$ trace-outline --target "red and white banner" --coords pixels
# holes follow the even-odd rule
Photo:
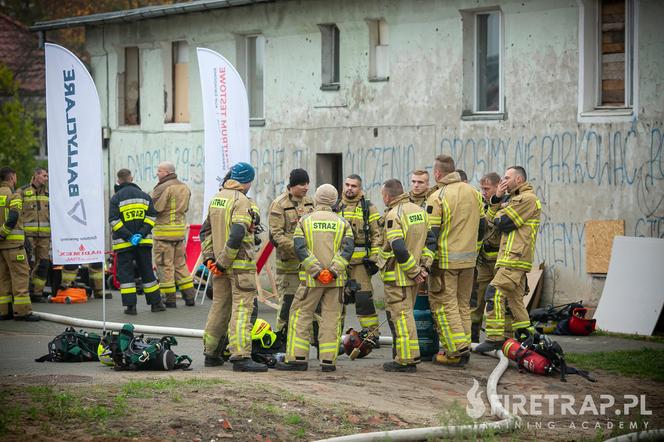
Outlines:
[[[203,107],[205,167],[203,217],[205,221],[209,202],[217,192],[225,175],[233,164],[242,161],[250,163],[249,125],[249,109],[246,89],[239,74],[230,62],[217,52],[204,48],[197,48]]]
[[[58,45],[45,43],[46,71],[46,93],[50,220],[53,257],[53,264],[84,264],[104,261],[104,227],[106,223],[104,214],[101,123],[100,102],[93,80],[84,65],[73,53]]]

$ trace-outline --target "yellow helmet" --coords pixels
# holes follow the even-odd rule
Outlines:
[[[252,340],[259,340],[262,348],[270,348],[275,343],[277,336],[272,330],[270,324],[266,321],[262,319],[258,318],[255,322],[252,329],[251,334]]]
[[[114,366],[114,363],[111,350],[107,347],[100,343],[98,346],[97,352],[99,360],[101,364],[110,366]]]

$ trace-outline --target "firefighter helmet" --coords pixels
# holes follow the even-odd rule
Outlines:
[[[271,348],[276,341],[277,336],[272,330],[270,324],[266,321],[262,319],[257,318],[252,329],[251,334],[252,340],[257,340],[262,348]]]

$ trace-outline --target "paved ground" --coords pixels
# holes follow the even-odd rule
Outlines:
[[[65,373],[74,374],[89,374],[90,370],[105,370],[97,364],[63,364],[35,363],[34,359],[46,353],[48,342],[64,330],[65,325],[47,321],[28,323],[13,321],[1,321],[0,326],[0,348],[4,357],[0,360],[0,375]],[[107,320],[113,322],[131,322],[139,324],[203,329],[211,303],[207,298],[202,306],[186,307],[180,299],[177,309],[169,309],[165,312],[151,313],[147,305],[141,303],[138,308],[139,314],[134,317],[123,314],[118,292],[112,300],[107,300]],[[664,344],[596,335],[587,337],[558,336],[554,337],[568,353],[584,353],[600,351],[639,349],[644,347],[664,349]],[[102,319],[102,300],[92,300],[85,304],[66,305],[58,304],[35,304],[33,310],[80,318],[98,320]],[[203,368],[202,345],[200,338],[179,338],[175,352],[190,355],[194,361],[192,366],[194,370]],[[275,325],[275,311],[261,304],[258,316]],[[375,351],[373,357],[388,360],[390,356],[390,349],[384,347]],[[359,327],[351,305],[346,320],[347,326]],[[349,362],[344,356],[339,359],[340,367]],[[389,335],[388,325],[383,325],[381,333]],[[384,312],[380,311],[381,322],[384,318]]]

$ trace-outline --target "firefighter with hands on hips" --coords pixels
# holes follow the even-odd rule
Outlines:
[[[47,281],[48,273],[51,263],[51,241],[49,205],[48,172],[42,167],[36,167],[31,182],[19,189],[18,193],[23,202],[22,220],[26,239],[29,244],[30,261],[32,265],[31,276],[31,301],[39,303],[46,302],[43,292]]]
[[[124,313],[136,316],[137,292],[135,276],[135,266],[141,279],[143,292],[152,312],[164,311],[165,307],[161,298],[160,287],[152,268],[152,251],[153,241],[151,233],[154,226],[157,213],[149,195],[141,190],[139,186],[133,183],[133,179],[130,169],[120,169],[117,173],[117,184],[114,188],[116,192],[110,200],[109,211],[109,221],[112,231],[112,250],[117,253],[117,277],[120,283],[120,289],[122,304],[125,308]]]
[[[188,210],[191,193],[187,185],[178,179],[173,163],[168,160],[159,164],[157,170],[158,182],[151,194],[154,206],[157,213],[155,225],[152,232],[154,243],[153,247],[154,261],[157,268],[161,290],[167,308],[176,308],[176,292],[179,288],[186,306],[195,306],[195,291],[191,275],[186,265],[184,245],[186,226],[186,214]]]
[[[418,205],[409,201],[409,194],[405,193],[401,182],[395,179],[389,179],[382,186],[382,198],[388,210],[384,218],[384,243],[381,249],[378,265],[381,270],[381,276],[384,283],[385,299],[388,320],[393,337],[393,347],[394,361],[383,363],[383,370],[390,372],[416,372],[416,364],[420,362],[419,344],[413,311],[415,301],[418,291],[418,286],[426,281],[435,251],[435,239],[429,227],[426,212]]]
[[[340,346],[343,306],[343,293],[346,280],[346,269],[353,253],[354,242],[351,226],[346,220],[333,212],[332,206],[337,202],[338,191],[331,184],[324,184],[315,191],[315,210],[300,220],[294,234],[294,248],[301,265],[300,277],[305,286],[296,292],[290,311],[287,338],[287,348],[285,362],[277,362],[276,369],[281,370],[304,371],[308,369],[308,359],[313,318],[317,307],[320,303],[321,315],[318,331],[319,355],[322,372],[336,371],[336,361]]]
[[[341,199],[337,201],[334,209],[341,216],[348,221],[352,229],[355,245],[350,264],[350,278],[358,284],[359,288],[355,294],[355,301],[356,313],[361,327],[371,331],[378,328],[379,324],[377,312],[373,300],[373,292],[371,280],[371,276],[379,272],[376,264],[378,257],[378,253],[382,244],[380,220],[380,215],[376,207],[370,200],[366,199],[362,189],[362,180],[359,175],[351,174],[346,179],[344,183],[344,191]],[[377,329],[374,335],[378,341],[379,333]]]
[[[251,358],[252,344],[251,332],[253,325],[251,318],[254,307],[254,300],[257,294],[255,278],[256,266],[256,247],[254,233],[255,225],[253,204],[246,194],[249,190],[255,177],[255,170],[249,163],[241,162],[232,166],[218,193],[211,199],[208,210],[208,218],[211,229],[202,246],[203,261],[213,276],[213,298],[203,336],[205,366],[221,366],[224,362],[223,353],[227,342],[233,371],[254,372],[267,372],[267,365],[254,362]]]
[[[299,221],[303,216],[314,211],[314,200],[307,195],[310,181],[307,171],[303,169],[295,169],[290,172],[288,188],[273,201],[269,209],[269,236],[276,249],[276,280],[280,303],[275,331],[280,341],[284,341],[288,329],[287,327],[290,308],[295,294],[300,284],[298,272],[300,264],[296,256],[293,244],[293,235]]]
[[[507,169],[497,188],[495,195],[491,198],[486,217],[493,220],[493,225],[501,233],[500,246],[496,262],[496,273],[485,292],[485,311],[487,340],[475,348],[480,353],[500,349],[505,339],[505,322],[506,300],[509,305],[513,319],[512,328],[517,339],[522,340],[534,332],[529,315],[523,300],[526,287],[526,273],[531,271],[537,235],[540,223],[541,204],[527,178],[526,170],[520,166],[512,166]],[[507,202],[501,205],[506,194]]]
[[[27,254],[24,246],[25,238],[21,216],[23,202],[18,193],[14,191],[17,181],[16,171],[10,167],[1,167],[0,172],[0,320],[14,319],[33,322],[39,321],[39,317],[32,312],[32,305],[29,294],[29,276],[30,272]]]
[[[409,193],[410,201],[423,208],[426,208],[426,200],[429,194],[429,173],[423,169],[418,169],[413,172],[411,176],[411,185]]]
[[[470,300],[473,286],[474,272],[477,257],[478,239],[482,237],[485,223],[482,213],[481,195],[470,185],[462,182],[459,173],[455,171],[454,159],[446,155],[441,155],[436,158],[434,165],[434,175],[440,188],[427,199],[427,211],[431,228],[437,243],[436,262],[430,276],[429,299],[432,313],[440,339],[445,348],[445,352],[436,356],[436,362],[448,366],[463,367],[468,363],[470,352],[471,329],[470,310]]]

